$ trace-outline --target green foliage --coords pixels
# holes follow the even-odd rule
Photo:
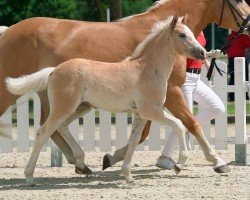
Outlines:
[[[122,1],[122,5],[123,13],[124,16],[128,16],[133,14],[140,13],[144,12],[147,8],[151,6],[153,2],[152,0],[142,0],[138,1],[128,0],[126,1]]]
[[[228,33],[228,30],[220,28],[216,25],[215,26],[215,49],[221,48],[226,42],[227,37]],[[207,39],[207,43],[206,48],[207,50],[211,50],[212,48],[211,42],[212,38],[212,30],[211,32],[212,27],[210,24],[204,31],[204,33]]]
[[[0,25],[11,25],[20,21],[27,18],[38,16],[54,17],[58,18],[77,19],[83,19],[87,14],[88,9],[86,1],[81,0],[69,0],[71,1],[65,0],[24,0],[20,1],[14,0],[0,0]]]

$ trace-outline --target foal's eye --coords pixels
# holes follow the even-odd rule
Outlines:
[[[178,36],[183,39],[185,39],[187,36],[183,33],[179,33],[179,35]]]

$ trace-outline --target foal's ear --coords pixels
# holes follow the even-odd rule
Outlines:
[[[173,29],[174,29],[178,21],[178,17],[176,13],[173,17],[170,27]]]
[[[187,24],[188,14],[187,14],[182,18],[181,22],[186,25]]]

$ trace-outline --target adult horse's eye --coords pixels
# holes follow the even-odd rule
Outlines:
[[[183,33],[179,33],[179,35],[178,36],[183,39],[185,39],[187,36]]]

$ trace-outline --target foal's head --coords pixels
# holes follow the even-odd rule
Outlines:
[[[206,51],[195,38],[192,32],[185,24],[186,24],[187,16],[183,17],[180,17],[174,16],[170,25],[170,29],[172,35],[171,37],[173,41],[174,47],[177,52],[178,53],[185,56],[190,57],[197,59],[204,60]]]

